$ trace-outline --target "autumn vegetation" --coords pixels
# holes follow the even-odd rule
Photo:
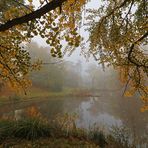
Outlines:
[[[24,44],[30,41],[34,36],[39,35],[46,40],[47,44],[49,44],[51,55],[55,57],[63,58],[65,51],[70,53],[78,47],[85,44],[79,33],[79,29],[81,25],[81,15],[84,10],[85,12],[85,5],[87,4],[87,0],[62,0],[48,1],[40,0],[40,7],[36,10],[33,5],[32,0],[28,0],[28,6],[22,1],[13,1],[7,0],[7,2],[2,0],[1,3],[0,31],[1,38],[0,41],[0,53],[1,83],[7,84],[15,89],[19,87],[25,91],[31,83],[28,77],[29,72],[38,68],[42,63],[41,61],[31,62],[29,51],[25,49]],[[144,105],[144,110],[147,110],[147,89],[146,82],[148,65],[147,64],[147,53],[144,49],[147,42],[147,4],[145,0],[138,1],[134,0],[115,1],[105,0],[99,8],[95,10],[91,9],[86,10],[88,14],[86,18],[88,23],[87,23],[90,34],[89,41],[90,45],[88,50],[86,46],[81,47],[83,52],[85,47],[89,55],[93,55],[98,62],[104,66],[112,66],[119,71],[121,77],[121,81],[126,84],[125,94],[132,95],[136,92],[139,92]],[[63,41],[66,44],[63,46]]]
[[[101,128],[97,126],[91,127],[89,130],[77,128],[75,123],[77,116],[78,115],[72,114],[57,115],[54,120],[49,121],[48,119],[44,118],[40,112],[38,111],[36,107],[26,108],[26,118],[17,120],[11,119],[12,120],[4,119],[0,121],[0,146],[3,147],[9,146],[13,147],[17,147],[16,148],[21,146],[29,148],[36,147],[43,147],[48,145],[49,147],[53,147],[57,146],[65,148],[66,147],[79,147],[106,148],[119,148],[117,147],[126,148],[135,148],[134,138],[136,138],[131,133],[131,131],[123,126],[124,127],[112,127],[112,128],[109,133],[104,133],[101,129]],[[132,140],[130,142],[130,140],[132,136]],[[139,146],[141,146],[139,140]],[[17,142],[20,141],[19,143]]]
[[[59,63],[66,54],[70,55],[79,48],[84,57],[88,58],[93,57],[95,61],[102,66],[103,69],[110,67],[118,71],[120,82],[124,84],[125,88],[123,92],[125,96],[129,96],[138,95],[143,105],[140,110],[143,112],[148,110],[148,88],[147,84],[148,70],[148,47],[147,43],[148,31],[148,4],[146,0],[102,0],[101,5],[94,9],[92,8],[87,9],[87,4],[91,0],[37,0],[41,4],[37,9],[32,0],[1,0],[0,3],[0,91],[4,88],[8,88],[16,92],[22,92],[26,95],[31,85],[36,86],[40,85],[43,89],[51,90],[54,92],[59,92],[67,87],[74,88],[78,86],[78,83],[81,83],[79,72],[72,69],[64,69],[64,64],[62,63],[55,67],[52,65]],[[64,138],[65,130],[59,133],[55,130],[50,133],[49,123],[42,125],[43,121],[38,120],[31,119],[23,121],[2,121],[0,124],[0,128],[8,125],[8,127],[4,128],[2,133],[0,133],[0,139],[6,136],[7,137],[14,138],[24,136],[26,131],[37,127],[40,131],[35,131],[36,138],[40,138],[52,136],[50,134],[55,132],[56,136],[62,133],[61,137]],[[35,36],[39,36],[45,40],[48,45],[49,54],[46,49],[43,51],[34,43],[29,44]],[[84,135],[85,142],[96,146],[95,136],[101,136],[106,143],[107,142],[100,130],[99,133],[92,132],[94,137]],[[76,139],[79,140],[81,130],[75,127],[75,131],[70,134],[68,138],[76,138],[73,134],[77,134]],[[88,31],[89,37],[87,41],[83,35],[80,32],[83,27]],[[18,129],[22,130],[22,124],[29,128],[22,131],[17,131]],[[72,87],[70,82],[72,76],[75,79]],[[116,143],[115,138],[111,137],[110,142]],[[10,129],[16,133],[11,137]],[[74,69],[77,69],[77,65],[73,65]],[[49,61],[43,61],[49,57]],[[93,70],[89,71],[92,75]],[[82,23],[84,19],[86,23]],[[36,70],[37,74],[33,74]],[[88,132],[84,131],[85,135]],[[22,137],[27,139],[28,135],[26,137]],[[50,65],[48,68],[45,66]],[[61,73],[61,67],[63,71]],[[16,131],[16,125],[18,126]]]

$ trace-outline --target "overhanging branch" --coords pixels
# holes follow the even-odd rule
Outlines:
[[[21,6],[22,6],[32,12],[33,12],[32,9],[31,9],[27,6],[20,2],[16,0],[13,0],[14,2]]]
[[[13,26],[21,24],[26,23],[29,21],[33,20],[37,18],[39,18],[43,15],[52,10],[53,10],[58,7],[62,7],[61,6],[63,3],[64,2],[68,0],[52,0],[51,2],[46,4],[46,5],[35,11],[33,11],[33,12],[21,17],[13,19],[8,21],[4,24],[0,25],[0,32],[8,30],[8,29],[13,27]]]
[[[148,66],[142,63],[138,63],[133,60],[132,57],[132,53],[135,46],[135,44],[136,44],[144,39],[148,36],[148,31],[136,41],[132,44],[129,50],[128,56],[128,60],[132,63],[138,67],[141,67],[148,68]]]

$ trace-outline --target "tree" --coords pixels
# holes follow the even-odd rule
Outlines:
[[[0,51],[1,49],[0,56],[0,66],[1,74],[0,72],[1,77],[0,77],[3,81],[8,82],[11,86],[15,88],[19,85],[25,90],[30,82],[26,80],[29,72],[30,71],[38,66],[39,63],[32,64],[30,59],[29,52],[22,47],[22,43],[24,44],[30,41],[31,38],[38,34],[42,37],[46,39],[46,41],[50,46],[50,50],[53,57],[57,56],[62,58],[62,51],[61,53],[62,45],[62,41],[67,42],[67,46],[69,46],[73,49],[80,44],[80,36],[78,33],[78,27],[80,18],[80,14],[82,9],[83,4],[85,4],[85,0],[76,1],[74,0],[52,0],[54,1],[49,0],[48,2],[43,0],[40,0],[41,8],[37,10],[33,7],[31,0],[27,0],[31,3],[27,6],[20,2],[16,5],[13,6],[9,9],[5,11],[1,12],[4,16],[1,20],[0,31]],[[17,0],[14,2],[18,2]]]
[[[20,86],[25,92],[25,89],[29,81],[26,81],[25,76],[28,72],[29,71],[30,59],[28,51],[24,50],[21,46],[21,43],[26,40],[27,41],[28,39],[23,35],[22,31],[24,31],[27,29],[27,25],[26,24],[19,27],[18,27],[15,29],[8,30],[0,33],[1,38],[0,39],[0,81],[2,81],[5,85],[6,83],[5,82],[15,88],[18,86]],[[1,0],[0,5],[0,15],[1,13],[0,20],[0,24],[6,23],[8,20],[19,15],[24,15],[24,13],[27,13],[26,9],[23,4],[23,0],[18,1],[20,2],[13,0]],[[21,2],[21,6],[20,4]]]
[[[63,90],[63,88],[78,88],[82,82],[81,79],[81,63],[79,62],[76,64],[68,62],[62,59],[51,57],[53,56],[49,55],[49,51],[48,47],[39,47],[37,43],[33,42],[29,43],[26,48],[27,50],[28,48],[32,63],[33,62],[35,62],[39,60],[42,61],[42,65],[39,71],[33,71],[31,72],[29,77],[32,82],[32,84],[33,86],[45,89],[49,91],[54,91],[58,92]]]
[[[147,27],[148,3],[144,0],[120,0],[122,1],[117,0],[111,1],[113,0],[104,0],[103,5],[97,10],[91,10],[93,9],[88,10],[89,14],[87,19],[90,20],[89,26],[90,35],[89,39],[90,43],[90,47],[89,52],[92,53],[95,58],[99,63],[103,63],[105,65],[112,66],[117,69],[118,69],[121,77],[121,81],[126,84],[125,90],[125,95],[129,96],[133,95],[137,90],[140,94],[142,100],[145,105],[143,110],[148,110],[148,88],[146,85],[146,81],[148,74],[148,61],[147,50],[144,50],[144,46],[147,45],[147,40],[148,32]],[[92,20],[91,17],[94,17],[96,21]],[[129,91],[126,91],[127,87]]]
[[[82,73],[81,64],[81,63],[79,60],[77,63],[67,62],[65,62],[64,67],[65,72],[64,73],[64,86],[68,88],[82,88],[83,85],[81,73]]]
[[[29,84],[24,80],[30,70],[31,70],[39,64],[32,64],[27,50],[21,49],[21,43],[29,42],[31,38],[36,35],[43,37],[50,46],[50,50],[53,57],[57,56],[62,58],[62,50],[71,52],[80,45],[81,39],[78,30],[81,19],[81,13],[85,7],[84,6],[88,0],[40,0],[41,7],[36,10],[33,6],[32,0],[27,0],[30,2],[27,6],[21,2],[3,13],[4,19],[0,19],[0,35],[2,36],[0,40],[0,61],[1,79],[10,82],[14,86],[18,84],[25,88],[24,84]],[[148,109],[148,92],[147,88],[144,84],[148,74],[148,63],[147,56],[142,47],[147,44],[147,38],[148,34],[147,27],[147,7],[148,3],[144,0],[103,0],[102,6],[97,10],[92,9],[87,11],[91,13],[87,19],[91,21],[89,25],[90,37],[89,39],[90,43],[90,47],[89,51],[99,63],[111,65],[115,68],[119,69],[123,79],[123,81],[126,85],[130,84],[130,91],[126,94],[133,94],[133,92],[139,91],[141,95],[141,99],[145,104],[145,109]]]
[[[27,45],[27,49],[29,49],[29,53],[31,57],[31,61],[34,62],[39,60],[41,61],[42,59],[42,65],[39,71],[32,71],[30,74],[30,78],[32,82],[32,85],[34,85],[37,87],[43,88],[49,91],[62,91],[63,87],[64,75],[65,70],[64,69],[64,62],[49,55],[49,51],[47,47],[39,47],[37,43],[33,42]]]
[[[23,5],[24,1],[25,0],[20,0],[19,2],[16,0],[1,0],[0,3],[0,11],[1,15],[0,18],[0,22],[4,22],[5,20],[5,12],[9,10],[11,6],[20,7],[21,9],[20,4]]]

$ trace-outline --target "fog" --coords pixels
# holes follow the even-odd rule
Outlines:
[[[145,129],[147,119],[146,114],[140,114],[140,108],[142,104],[137,93],[133,97],[127,98],[129,97],[124,97],[123,93],[126,85],[121,84],[120,79],[119,73],[112,68],[105,68],[105,72],[96,62],[83,62],[80,60],[74,62],[70,61],[66,58],[60,59],[54,58],[50,56],[49,49],[46,47],[39,46],[34,42],[28,45],[29,50],[32,60],[33,61],[39,58],[43,61],[40,71],[34,71],[30,76],[34,87],[39,87],[45,89],[49,91],[54,91],[59,92],[65,89],[74,89],[74,91],[80,89],[86,89],[90,91],[92,96],[97,97],[102,101],[102,104],[106,103],[109,105],[102,107],[102,112],[110,112],[116,116],[116,115],[122,118],[131,126],[135,126],[133,123],[142,129]]]
[[[148,126],[148,119],[147,112],[141,113],[140,108],[142,107],[142,103],[139,98],[139,94],[135,94],[134,96],[130,97],[125,97],[123,93],[124,93],[125,87],[120,81],[120,77],[119,72],[111,67],[107,68],[107,67],[103,70],[101,66],[97,64],[97,62],[91,60],[90,62],[83,61],[79,59],[74,62],[72,60],[68,60],[68,58],[55,58],[50,55],[50,51],[48,47],[43,46],[39,46],[36,42],[32,42],[26,45],[26,49],[29,51],[32,63],[37,61],[41,61],[40,70],[35,70],[30,73],[29,77],[32,82],[32,86],[27,89],[27,94],[25,97],[23,94],[19,95],[14,93],[8,93],[10,92],[3,87],[1,96],[6,95],[12,103],[6,104],[1,106],[0,111],[0,118],[18,118],[18,120],[25,117],[26,109],[32,107],[38,108],[39,112],[45,117],[51,120],[58,114],[71,113],[75,113],[79,116],[75,124],[79,127],[84,128],[94,127],[92,126],[96,125],[107,132],[108,132],[110,128],[114,126],[117,127],[123,126],[129,129],[134,136],[135,139],[141,140],[145,140],[145,135],[147,134]],[[18,101],[22,99],[28,99],[31,101]]]
[[[19,67],[17,62],[13,65],[12,63],[12,69],[18,68],[21,72],[12,72],[9,74],[14,76],[14,80],[18,82],[11,85],[11,78],[9,83],[4,84],[0,82],[0,148],[1,146],[1,141],[6,139],[11,141],[11,138],[16,138],[17,142],[23,139],[25,134],[29,141],[28,134],[30,131],[32,138],[35,134],[39,138],[48,138],[47,141],[60,138],[72,141],[77,140],[81,142],[81,140],[86,140],[86,143],[91,142],[92,139],[101,142],[106,139],[105,144],[110,148],[110,143],[114,142],[118,145],[112,148],[118,148],[121,144],[125,143],[125,148],[129,145],[130,148],[133,143],[132,148],[148,148],[148,112],[142,112],[143,103],[145,98],[140,93],[140,91],[133,94],[125,95],[126,90],[130,87],[137,91],[141,87],[140,84],[143,81],[140,77],[141,71],[138,71],[140,66],[136,66],[139,75],[138,79],[133,69],[132,70],[134,62],[128,63],[132,68],[127,70],[124,70],[126,62],[122,62],[122,59],[126,60],[124,54],[118,57],[118,52],[116,57],[121,59],[119,62],[116,58],[110,56],[114,62],[114,60],[121,64],[125,74],[128,70],[129,75],[128,76],[130,80],[133,77],[139,82],[138,86],[133,84],[132,80],[127,81],[127,84],[121,80],[123,76],[120,72],[119,67],[104,56],[104,61],[108,60],[114,67],[107,65],[109,63],[98,64],[99,60],[102,61],[100,53],[97,61],[92,52],[99,50],[94,48],[91,52],[89,45],[89,32],[87,31],[88,15],[86,11],[89,8],[98,9],[102,3],[106,3],[108,1],[95,0],[91,0],[82,8],[84,8],[81,14],[81,20],[77,25],[77,31],[83,39],[78,47],[70,48],[66,51],[65,47],[67,43],[60,38],[62,57],[60,58],[54,57],[58,52],[59,47],[55,45],[56,52],[52,56],[51,47],[46,40],[50,35],[45,35],[44,39],[38,35],[33,37],[30,42],[23,42],[17,46],[23,46],[22,52],[28,52],[27,55],[27,65],[22,58],[18,58],[22,63]],[[44,4],[41,6],[39,1],[34,0],[30,1],[30,5],[34,4],[35,11],[47,3],[52,1],[43,1]],[[1,71],[6,69],[11,70],[11,66],[5,66],[5,59],[1,56],[3,60]],[[16,61],[17,57],[17,53],[13,53],[12,58],[7,62]],[[142,46],[144,55],[147,55],[148,51],[147,44],[146,46]],[[104,32],[102,28],[105,28],[106,22],[103,18],[102,24],[104,25],[99,32]],[[39,22],[39,27],[43,28],[44,27],[50,30],[46,25],[40,26],[43,23]],[[108,36],[107,31],[113,30],[113,34],[115,29],[111,27],[104,33]],[[122,3],[131,3],[131,9],[134,2],[126,1],[126,0]],[[140,40],[138,40],[131,46],[136,47]],[[95,13],[96,17],[91,19],[95,22],[99,16]],[[35,27],[32,23],[28,23],[31,29]],[[112,8],[107,11],[106,9],[107,14],[104,18],[108,18],[108,14]],[[111,37],[109,42],[110,42],[117,46],[120,43],[114,44]],[[132,48],[127,57],[129,61],[132,50]],[[52,40],[56,45],[58,44],[53,37]],[[17,132],[11,132],[16,130],[18,133],[18,137],[14,136]],[[25,0],[24,7],[30,0]],[[9,147],[6,140],[4,147]],[[73,20],[69,17],[69,21],[73,22],[78,20]],[[7,79],[7,71],[5,71],[6,75],[3,79]],[[47,132],[47,137],[42,134]],[[27,70],[24,66],[30,66]],[[100,40],[99,49],[102,43]],[[122,50],[122,43],[119,50]],[[55,19],[55,25],[57,21],[61,21]],[[17,41],[17,36],[13,39]],[[109,46],[109,48],[114,48],[114,46]],[[14,26],[14,31],[18,31],[17,30]],[[97,34],[94,40],[98,38]],[[21,126],[24,121],[24,127]],[[20,123],[20,129],[17,127]],[[11,131],[13,126],[15,130]],[[34,134],[33,130],[38,132]],[[117,5],[116,9],[121,5]],[[127,17],[127,21],[131,19]],[[113,18],[112,20],[114,25],[114,18]],[[56,24],[56,28],[60,27]],[[70,27],[70,31],[74,32]],[[97,30],[93,29],[93,33]],[[80,41],[76,40],[76,44]],[[85,48],[81,48],[84,44]],[[21,70],[25,68],[25,72]],[[129,73],[133,71],[133,75]],[[15,75],[19,73],[20,74],[15,77]],[[125,28],[128,29],[128,24]],[[41,134],[41,137],[36,134]],[[132,8],[131,12],[135,10]],[[6,55],[6,62],[7,60],[7,53]],[[114,136],[113,134],[118,134]]]

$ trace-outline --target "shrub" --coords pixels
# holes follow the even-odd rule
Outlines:
[[[118,144],[125,146],[123,147],[127,147],[127,148],[131,146],[132,143],[131,138],[132,140],[132,135],[130,134],[131,132],[129,129],[124,126],[116,127],[118,126],[114,126],[112,127],[110,132],[112,137],[115,139],[116,143],[120,143]]]
[[[51,134],[51,130],[49,124],[43,120],[36,118],[28,118],[26,119],[25,119],[17,121],[14,127],[14,137],[30,140],[39,139],[37,138],[44,137],[49,137]]]
[[[104,148],[107,144],[107,143],[104,133],[97,128],[96,129],[94,128],[91,132],[90,130],[89,137],[90,141],[91,140],[102,148]]]
[[[28,118],[26,119],[22,119],[18,121],[12,121],[6,120],[0,121],[0,139],[1,141],[7,138],[19,138],[23,139],[32,140],[37,139],[43,137],[49,137],[51,134],[51,129],[48,123],[43,120],[42,120],[39,118]]]

